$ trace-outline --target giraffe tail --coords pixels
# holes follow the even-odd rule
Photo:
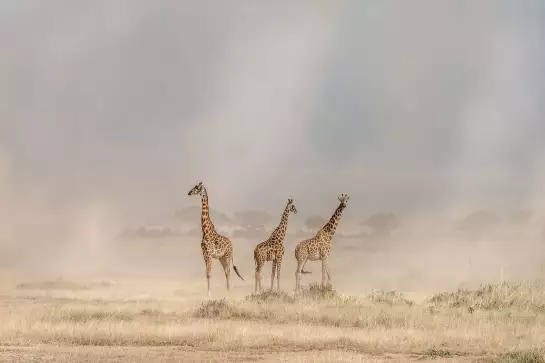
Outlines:
[[[238,277],[244,281],[244,279],[239,272],[237,267],[235,267],[237,266],[233,264],[233,268],[235,272],[238,276]]]
[[[235,272],[238,276],[240,279],[244,281],[244,279],[239,272],[234,260],[234,257],[232,260],[233,268]]]

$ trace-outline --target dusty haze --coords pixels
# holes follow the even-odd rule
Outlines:
[[[446,280],[458,285],[476,275],[497,280],[501,269],[511,276],[535,273],[540,267],[539,248],[545,192],[545,120],[545,7],[537,2],[487,1],[391,1],[387,3],[353,1],[321,2],[175,1],[94,1],[83,5],[68,1],[7,1],[0,3],[0,234],[4,267],[27,273],[158,276],[205,278],[198,238],[183,237],[119,243],[118,234],[125,227],[152,224],[177,225],[172,213],[200,202],[186,193],[200,179],[208,186],[211,207],[229,215],[244,209],[262,209],[279,219],[286,198],[294,196],[300,213],[291,219],[295,226],[314,213],[329,218],[337,204],[336,196],[346,191],[351,198],[338,231],[361,230],[358,224],[374,212],[394,212],[405,220],[386,248],[371,248],[356,237],[337,237],[339,247],[334,253],[335,281],[353,289],[363,284],[418,289],[416,282],[442,285]],[[489,208],[502,216],[523,208],[535,212],[527,226],[514,228],[507,226],[475,246],[452,227],[472,211]],[[238,261],[249,282],[253,273],[252,248],[260,241],[233,239]],[[293,284],[293,262],[288,262],[283,274],[284,286]],[[287,236],[287,261],[299,238]],[[216,283],[224,286],[218,264],[213,272]]]

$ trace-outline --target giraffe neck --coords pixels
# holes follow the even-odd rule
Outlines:
[[[209,208],[208,197],[207,192],[205,187],[203,185],[201,195],[202,208],[201,221],[203,235],[204,239],[212,234],[216,233],[215,229],[210,217],[209,212]]]
[[[287,228],[288,223],[289,211],[289,204],[288,204],[285,209],[281,217],[280,223],[273,233],[272,235],[277,237],[277,241],[282,241],[285,236]]]
[[[342,203],[341,203],[335,211],[334,213],[328,222],[321,230],[321,231],[325,233],[330,237],[334,235],[344,209],[345,208]]]

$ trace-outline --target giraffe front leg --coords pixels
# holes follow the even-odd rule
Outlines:
[[[303,264],[302,261],[297,260],[297,267],[295,275],[296,279],[296,283],[295,292],[297,293],[299,291],[300,287],[301,269]]]
[[[261,291],[261,271],[263,266],[263,262],[260,260],[259,260],[255,263],[257,264],[256,268],[255,277],[255,293],[257,293]]]
[[[266,261],[262,261],[261,266],[260,270],[259,268],[258,281],[258,291],[261,293],[263,291],[262,282],[262,277],[261,272],[264,265]]]
[[[324,258],[322,258],[322,280],[321,285],[322,289],[324,288],[325,284],[326,277],[327,271],[327,260],[324,256]]]
[[[271,282],[271,291],[273,290],[274,286],[274,278],[276,273],[277,265],[277,260],[272,260],[272,265]]]
[[[259,279],[258,267],[256,267],[255,274],[255,279],[254,277],[255,282],[255,286],[254,293],[258,294],[257,293],[258,289],[258,277]]]
[[[277,288],[279,292],[280,290],[280,274],[281,270],[282,258],[279,258],[277,264]]]
[[[209,298],[210,296],[210,280],[211,276],[212,260],[210,256],[208,254],[204,253],[203,253],[206,271],[207,285],[207,293]]]

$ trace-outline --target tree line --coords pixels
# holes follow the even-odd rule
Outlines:
[[[485,236],[495,228],[504,225],[523,227],[527,225],[534,216],[533,212],[528,209],[516,210],[505,215],[489,210],[484,209],[474,211],[454,223],[453,229],[463,232],[471,239],[477,239]],[[210,213],[214,223],[218,226],[238,227],[233,234],[243,237],[264,237],[268,232],[266,227],[278,222],[278,217],[261,210],[248,210],[235,212],[232,217],[211,208]],[[392,233],[403,226],[402,218],[393,212],[376,212],[359,222],[359,226],[364,227],[371,232],[362,234],[371,239],[388,239]],[[191,206],[175,212],[174,217],[178,221],[194,225],[194,228],[187,234],[194,235],[200,234],[200,225],[201,206]],[[141,227],[124,233],[128,236],[135,236],[157,238],[180,235],[175,229],[166,227],[162,228],[147,228]],[[327,223],[328,218],[318,215],[311,215],[304,220],[304,224],[308,232],[315,233]],[[542,233],[545,239],[545,228]]]

